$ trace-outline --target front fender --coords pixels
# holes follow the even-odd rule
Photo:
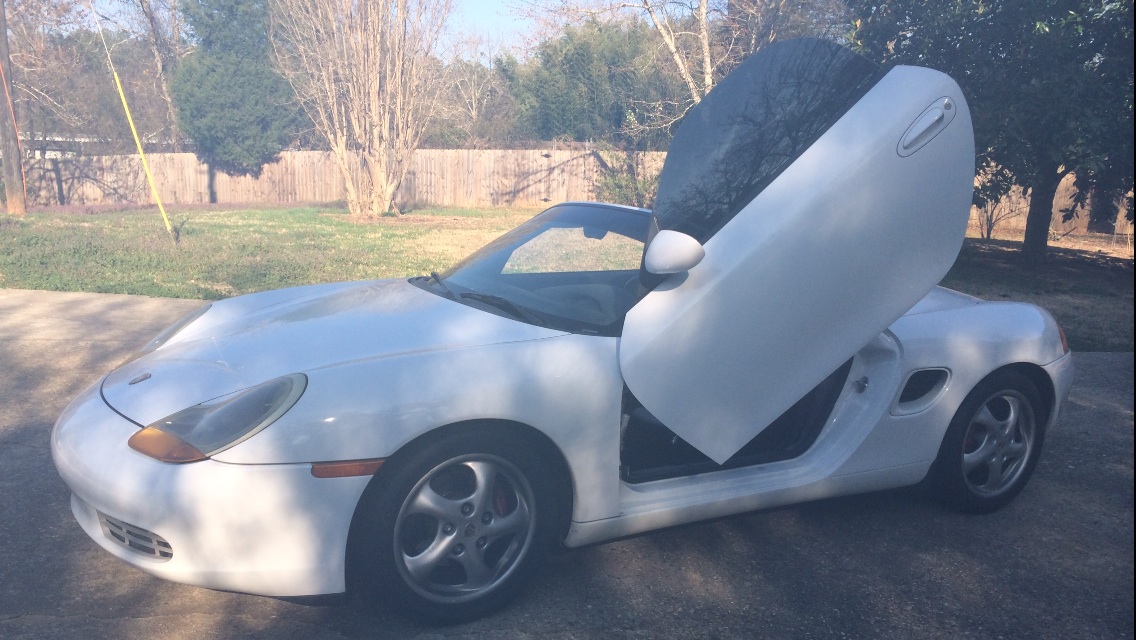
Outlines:
[[[441,426],[472,420],[506,420],[527,424],[546,434],[563,453],[571,471],[576,496],[612,496],[608,501],[577,500],[575,520],[592,520],[617,514],[620,412],[623,383],[617,365],[616,338],[566,335],[551,338],[357,361],[308,371],[308,387],[303,397],[285,416],[255,436],[215,456],[218,461],[240,464],[276,464],[390,457],[409,441]]]

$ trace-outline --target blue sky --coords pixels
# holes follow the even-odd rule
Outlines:
[[[520,16],[514,2],[507,2],[507,0],[453,0],[453,13],[450,20],[451,30],[456,33],[477,34],[507,45],[518,44],[525,33],[532,29],[531,22]]]

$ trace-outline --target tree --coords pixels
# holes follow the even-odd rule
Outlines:
[[[1023,198],[1020,189],[1014,184],[1012,175],[1002,167],[987,164],[979,169],[974,195],[974,203],[978,209],[981,236],[985,239],[992,239],[995,228],[1000,222],[1020,216]]]
[[[1092,138],[1090,143],[1097,153],[1076,168],[1077,205],[1089,204],[1089,230],[1113,233],[1120,207],[1126,208],[1128,221],[1133,219],[1132,194],[1134,166],[1133,86],[1132,7],[1129,2],[1126,22],[1122,23],[1127,32],[1127,38],[1110,38],[1102,42],[1104,50],[1097,73],[1101,76],[1128,80],[1114,84],[1108,101],[1124,105],[1112,113],[1106,111],[1103,118],[1087,129]]]
[[[8,41],[7,12],[4,0],[0,0],[0,68],[3,72],[4,107],[0,111],[0,150],[3,154],[3,179],[5,202],[9,213],[21,216],[25,214],[24,183],[22,173],[22,158],[20,152],[17,132],[14,126],[16,118],[14,103],[10,101],[11,89],[10,81],[12,70],[9,55]]]
[[[437,78],[441,67],[433,56],[450,7],[449,0],[270,0],[271,36],[277,66],[285,75],[320,134],[326,139],[346,183],[348,207],[353,213],[377,215],[394,208],[394,193],[405,176],[412,151],[418,146],[444,86]]]
[[[1131,1],[1069,0],[962,0],[945,4],[931,0],[869,0],[853,4],[860,17],[851,38],[865,53],[887,64],[920,64],[942,70],[956,79],[968,96],[974,121],[979,166],[991,163],[1009,171],[1030,196],[1023,253],[1027,261],[1036,262],[1046,255],[1054,198],[1061,179],[1070,172],[1100,175],[1099,168],[1122,157],[1132,158],[1132,5]],[[1132,188],[1131,160],[1126,175],[1112,191]]]
[[[644,101],[641,106],[643,117],[638,120],[639,128],[669,128],[710,91],[719,79],[752,54],[776,40],[806,35],[835,38],[847,27],[846,12],[840,0],[542,0],[545,12],[570,23],[586,19],[606,21],[630,18],[643,21],[659,47],[657,70],[665,70],[680,82],[685,91],[669,101],[652,104]]]
[[[103,25],[105,39],[119,73],[139,132],[147,145],[169,150],[177,138],[170,133],[169,109],[163,98],[158,73],[151,60],[148,38],[139,24],[127,29],[121,24],[141,19],[135,3],[97,3],[100,13],[95,17],[81,0],[8,0],[13,94],[25,149],[42,153],[61,150],[88,153],[131,153],[135,148],[107,62],[106,53],[92,18]],[[119,12],[107,17],[100,11],[112,8]]]
[[[163,25],[158,12],[150,0],[137,0],[138,7],[146,23],[146,40],[149,45],[154,61],[154,67],[158,80],[157,85],[166,106],[167,122],[169,129],[169,136],[175,151],[180,151],[181,137],[177,124],[176,112],[171,90],[171,79],[180,56],[180,21],[177,9],[177,2],[170,0],[166,13],[169,25]]]
[[[500,66],[516,101],[520,124],[539,140],[568,139],[576,141],[602,141],[626,148],[665,148],[670,134],[660,127],[641,132],[639,122],[660,110],[677,105],[682,88],[671,76],[659,74],[653,49],[650,45],[650,27],[640,21],[606,22],[590,20],[581,25],[566,27],[561,36],[546,40],[538,46],[531,60],[523,64],[511,59],[504,60]]]
[[[280,153],[295,139],[300,121],[289,83],[273,69],[269,60],[268,16],[266,3],[247,0],[192,0],[183,6],[186,20],[198,42],[198,48],[181,62],[172,84],[181,129],[194,141],[197,157],[213,171],[219,170],[227,174],[259,176],[265,164],[277,161]],[[215,193],[210,189],[210,199],[215,202]]]
[[[656,155],[653,159],[649,154],[633,152],[615,148],[608,145],[602,145],[593,153],[598,169],[596,180],[596,200],[645,208],[653,208],[658,185],[662,162]]]
[[[501,71],[503,56],[509,56],[494,43],[483,37],[473,36],[462,39],[455,45],[456,55],[444,66],[445,92],[431,121],[424,132],[423,146],[442,148],[511,148],[528,140],[519,138],[514,98]]]
[[[162,120],[159,129],[146,132],[145,138],[153,138],[174,151],[180,151],[182,136],[178,129],[176,113],[171,87],[172,79],[179,61],[184,54],[182,32],[182,18],[177,0],[110,0],[93,4],[86,2],[84,6],[97,7],[97,15],[104,27],[132,42],[144,46],[144,50],[131,53],[139,57],[130,59],[133,65],[148,67],[144,74],[151,79],[146,91],[153,91],[157,95],[145,97],[158,99],[162,107]],[[76,0],[57,0],[62,4],[76,3]],[[116,55],[116,66],[122,71],[122,64]],[[144,64],[141,58],[149,55],[150,63]],[[131,99],[132,110],[138,101]],[[54,0],[38,0],[49,4]]]
[[[1124,207],[1128,221],[1133,221],[1133,193],[1131,189],[1131,182],[1133,158],[1129,155],[1125,157],[1108,157],[1098,170],[1082,170],[1076,174],[1076,186],[1078,190],[1074,197],[1074,207],[1088,205],[1089,209],[1088,230],[1103,233],[1114,233],[1120,209]],[[1124,182],[1126,175],[1129,182]]]

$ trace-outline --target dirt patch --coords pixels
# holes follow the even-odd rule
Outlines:
[[[1049,247],[1053,250],[1075,250],[1106,255],[1111,257],[1127,259],[1131,262],[1133,258],[1133,238],[1131,234],[1076,233],[1050,238]],[[968,240],[1005,244],[1012,247],[1021,247],[1024,231],[1011,229],[1006,231],[996,230],[992,240],[981,239],[976,228],[972,226],[968,230]]]
[[[1133,278],[1134,264],[1132,257],[1119,256],[1107,249],[1100,238],[1081,237],[1060,245],[1050,244],[1047,260],[1042,264],[1030,269],[1029,275],[1040,279],[1048,277],[1069,278],[1075,281],[1113,280],[1117,278],[1127,278],[1130,284]],[[1007,240],[986,240],[967,238],[959,258],[965,258],[992,268],[1020,270],[1024,269],[1020,261],[1022,242]]]
[[[1058,249],[1071,249],[1102,254],[1112,257],[1127,259],[1130,266],[1133,259],[1133,238],[1131,234],[1088,234],[1086,235],[1071,235],[1051,240],[1050,247]]]

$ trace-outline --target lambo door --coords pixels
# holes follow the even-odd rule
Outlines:
[[[973,134],[967,106],[957,84],[941,72],[915,67],[883,68],[828,41],[804,39],[772,45],[743,63],[687,114],[672,141],[660,179],[652,230],[674,230],[691,236],[703,245],[705,258],[688,272],[642,279],[652,289],[628,312],[620,345],[620,363],[627,386],[640,402],[666,426],[716,462],[724,462],[924,296],[946,273],[959,252],[969,214],[974,176]]]

